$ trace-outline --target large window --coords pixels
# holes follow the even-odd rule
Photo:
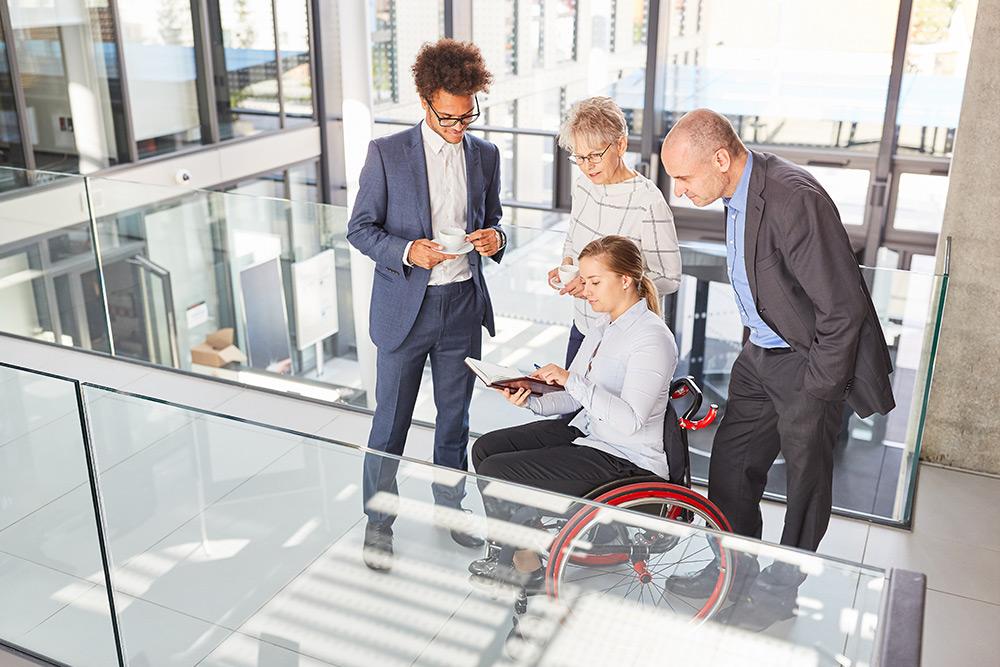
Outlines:
[[[125,133],[114,19],[106,0],[65,0],[58,3],[41,3],[34,0],[7,0],[25,101],[25,118],[37,168],[55,171],[88,173],[128,160],[128,149]]]
[[[419,49],[425,42],[434,42],[443,37],[443,13],[439,0],[368,0],[371,23],[372,59],[375,112],[376,116],[415,122],[424,117],[416,92],[410,70]]]
[[[280,99],[278,93],[278,66],[271,0],[219,0],[218,6],[221,21],[223,52],[221,63],[216,59],[217,80],[225,73],[225,88],[218,91],[220,138],[225,139],[249,135],[280,128]]]
[[[677,0],[672,3],[665,109],[676,117],[696,108],[707,107],[731,117],[742,138],[748,143],[845,148],[874,152],[881,140],[899,0],[777,0],[765,3],[736,0]]]
[[[961,106],[976,10],[977,1],[943,0],[914,0],[904,65],[897,120],[899,127],[897,150],[902,153],[939,154],[951,154]]]
[[[278,11],[278,36],[282,74],[282,90],[286,120],[286,126],[311,121],[314,114],[311,60],[310,56],[308,7],[305,0],[279,0],[276,4]]]
[[[568,106],[579,99],[594,95],[613,96],[625,110],[633,134],[641,132],[646,55],[646,3],[642,0],[594,0],[585,4],[572,0],[472,0],[473,40],[479,45],[496,80],[485,106],[517,104],[516,127],[556,131]]]
[[[0,32],[0,166],[19,167],[25,167],[24,153],[22,146],[22,137],[18,121],[7,51],[7,44]],[[0,188],[4,182],[17,179],[11,173],[5,171],[0,174]]]
[[[225,140],[270,131],[312,120],[313,113],[311,51],[309,45],[309,24],[306,0],[279,0],[273,4],[271,0],[219,0],[211,29],[221,33],[221,47],[213,50],[220,137]],[[210,5],[210,12],[216,8]]]
[[[201,143],[201,135],[191,9],[190,3],[185,0],[149,0],[145,2],[119,2],[118,6],[121,24],[133,128],[140,158],[165,153]]]

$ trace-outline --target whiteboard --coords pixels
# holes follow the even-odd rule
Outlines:
[[[290,369],[292,355],[280,265],[277,257],[240,270],[241,295],[249,365],[254,368],[273,369],[277,368]]]
[[[293,263],[291,267],[293,296],[295,309],[296,343],[298,349],[303,350],[338,332],[339,328],[338,317],[335,252],[330,248],[308,259]]]

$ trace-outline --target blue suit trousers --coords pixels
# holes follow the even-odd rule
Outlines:
[[[428,287],[414,325],[400,346],[390,351],[379,349],[377,354],[376,407],[368,443],[370,449],[402,456],[426,360],[430,357],[436,415],[433,459],[435,464],[463,471],[468,471],[469,410],[475,376],[463,362],[466,357],[480,358],[485,301],[479,296],[472,279],[462,282]],[[369,500],[379,491],[398,496],[396,477],[399,460],[369,453],[364,460],[363,488],[365,512],[370,522],[392,524],[396,514],[369,507]],[[432,485],[435,504],[457,508],[465,495],[465,477],[455,487],[437,483]]]

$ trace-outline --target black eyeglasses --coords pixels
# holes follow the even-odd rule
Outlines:
[[[452,127],[460,123],[465,127],[477,120],[480,115],[478,104],[478,99],[474,96],[475,110],[473,113],[467,114],[460,117],[441,117],[434,108],[429,99],[425,98],[429,107],[442,127]]]
[[[586,155],[571,154],[568,158],[569,160],[574,162],[578,165],[583,165],[585,161],[588,161],[592,164],[600,164],[604,155],[615,142],[611,142],[604,150],[599,153],[593,153]]]

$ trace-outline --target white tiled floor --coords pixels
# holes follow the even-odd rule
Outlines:
[[[478,653],[496,650],[496,630],[509,622],[509,605],[470,594],[461,569],[470,555],[452,546],[446,532],[409,520],[398,525],[396,569],[406,585],[367,570],[357,558],[363,530],[359,484],[362,453],[280,432],[262,434],[240,423],[184,413],[168,406],[144,404],[144,414],[135,413],[136,399],[95,390],[86,390],[106,503],[109,540],[117,560],[122,623],[134,664],[237,665],[369,665],[373,647],[393,643],[395,651],[379,653],[380,664],[474,664]],[[0,428],[0,599],[32,600],[15,608],[0,604],[0,636],[73,664],[112,664],[106,597],[102,581],[82,458],[40,482],[10,472],[30,457],[37,469],[51,472],[63,449],[81,451],[74,439],[75,397],[57,384],[0,373],[0,394],[22,396],[13,417]],[[912,532],[834,517],[820,553],[881,568],[902,567],[927,573],[924,665],[995,665],[1000,645],[1000,480],[921,464]],[[0,336],[0,361],[81,378],[104,385],[353,444],[364,445],[370,420],[366,415]],[[430,458],[434,432],[414,426],[406,455],[420,459]],[[400,475],[400,491],[429,504],[426,480],[408,477]],[[775,540],[780,530],[782,506],[765,504],[765,539]],[[12,501],[31,496],[35,511]],[[393,619],[392,637],[386,634],[385,619]],[[419,639],[437,633],[440,642]]]

